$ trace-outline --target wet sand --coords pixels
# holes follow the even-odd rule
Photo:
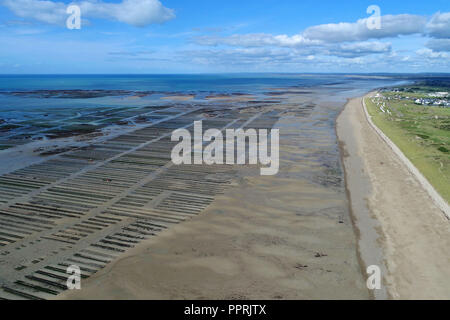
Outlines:
[[[217,95],[213,95],[205,97],[205,100],[210,101],[217,101],[236,102],[245,102],[251,100],[255,98],[253,95],[243,94],[229,94],[231,95],[224,94],[215,94]]]
[[[374,295],[365,287],[365,252],[382,264],[384,253],[379,245],[377,219],[363,219],[350,209],[334,122],[347,96],[360,95],[364,88],[332,86],[328,87],[310,87],[307,91],[287,88],[273,89],[276,99],[269,93],[254,96],[237,93],[228,95],[217,94],[193,100],[162,103],[153,106],[93,111],[92,116],[107,111],[108,116],[117,115],[114,128],[107,127],[97,136],[82,136],[37,141],[3,151],[1,155],[11,159],[2,162],[0,181],[0,298],[13,299],[225,299],[370,299]],[[184,127],[192,129],[193,121],[203,120],[204,128],[280,128],[280,172],[275,176],[262,177],[256,166],[176,166],[171,162],[170,151],[175,143],[170,141],[170,134],[176,128]],[[84,276],[81,291],[66,291],[66,268],[72,264],[80,265]],[[355,176],[360,186],[370,186]]]
[[[383,290],[376,292],[376,298],[413,299],[450,299],[450,223],[443,213],[435,204],[428,194],[402,161],[368,123],[363,110],[361,98],[351,99],[338,119],[337,130],[344,156],[344,164],[346,171],[347,184],[352,210],[359,236],[359,247],[365,266],[375,264],[380,266],[383,272]]]
[[[187,101],[191,100],[196,96],[192,95],[173,95],[171,96],[167,96],[159,98],[162,100],[181,101]]]
[[[226,106],[214,103],[194,105],[179,103],[163,110],[157,109],[150,114],[161,120],[125,130],[119,135],[105,135],[88,147],[42,158],[42,163],[14,171],[0,178],[4,190],[12,180],[19,187],[5,193],[0,209],[1,228],[8,228],[1,252],[0,296],[9,299],[113,299],[371,299],[372,295],[366,287],[355,228],[350,215],[338,143],[335,130],[335,119],[343,106],[345,90],[320,88],[297,94],[289,92],[278,95],[278,101],[240,101]],[[259,168],[254,166],[174,166],[169,159],[172,146],[169,137],[174,127],[187,126],[202,118],[206,127],[280,128],[280,172],[274,176],[260,176]],[[66,267],[72,264],[80,265],[84,275],[81,291],[66,291]],[[32,180],[33,190],[23,190]]]
[[[82,283],[82,290],[62,293],[58,298],[63,299],[370,299],[361,270],[356,249],[357,242],[349,212],[335,138],[333,116],[325,105],[310,106],[314,98],[310,96],[292,100],[292,107],[281,106],[286,112],[274,126],[281,129],[280,172],[277,176],[261,177],[258,169],[239,166],[237,177],[226,193],[218,197],[205,211],[190,220],[177,225],[142,243]]]

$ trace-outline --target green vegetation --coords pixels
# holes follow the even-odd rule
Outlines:
[[[409,93],[402,93],[410,96],[411,100],[400,98],[394,98],[397,93],[391,92],[384,92],[377,98],[366,98],[365,102],[373,121],[401,150],[422,173],[448,203],[450,200],[450,108],[445,108],[428,106],[416,105],[412,99],[414,97]]]

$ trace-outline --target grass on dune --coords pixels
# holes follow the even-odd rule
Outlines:
[[[371,116],[373,121],[401,150],[421,172],[449,204],[450,200],[450,108],[445,108],[417,105],[408,100],[384,100],[387,110],[383,113],[377,105],[373,102],[371,98],[366,98],[365,100],[368,111]],[[390,114],[386,111],[389,110]]]

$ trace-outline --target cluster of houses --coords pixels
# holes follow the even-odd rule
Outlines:
[[[450,101],[449,97],[448,92],[437,92],[435,93],[430,93],[428,98],[419,98],[415,100],[415,104],[422,105],[440,106],[443,107],[450,107]]]
[[[409,100],[414,99],[414,104],[420,105],[429,106],[450,107],[450,96],[449,92],[434,92],[432,93],[428,93],[427,96],[428,97],[413,99],[415,98],[403,95],[395,95],[392,97],[387,97],[387,100],[395,99],[398,100]],[[390,89],[386,88],[381,90],[381,92],[387,92],[387,91],[399,93],[411,92],[410,90],[406,90],[402,88],[396,88]]]

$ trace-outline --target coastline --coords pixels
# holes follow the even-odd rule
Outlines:
[[[337,121],[337,131],[342,153],[351,210],[359,239],[358,249],[364,266],[376,264],[381,267],[383,278],[382,291],[374,290],[375,298],[380,299],[392,298],[397,299],[444,299],[450,296],[448,290],[450,277],[448,251],[450,244],[450,227],[440,208],[434,203],[423,186],[394,151],[369,123],[364,111],[361,97],[349,100]]]

